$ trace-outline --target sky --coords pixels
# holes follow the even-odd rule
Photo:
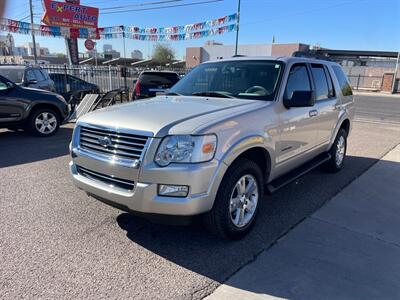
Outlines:
[[[372,50],[400,51],[400,0],[241,0],[241,13],[239,43],[244,44],[260,44],[271,43],[274,35],[276,43],[290,43],[299,42],[311,45],[319,45],[324,48],[339,49]],[[122,25],[132,25],[140,27],[166,27],[189,24],[218,18],[236,12],[238,0],[225,0],[218,2],[188,6],[145,11],[126,12],[115,14],[106,14],[104,8],[156,2],[162,0],[81,0],[81,4],[100,8],[99,27]],[[194,47],[203,45],[206,40],[212,39],[227,44],[235,44],[235,32],[222,35],[195,40],[172,42],[168,43],[175,49],[178,59],[184,58],[186,47]],[[29,15],[29,0],[9,0],[4,17],[20,20]],[[141,50],[146,58],[150,56],[155,42],[130,40],[126,39],[126,52],[129,57],[132,50],[137,49]],[[48,47],[51,52],[65,53],[65,43],[63,39],[46,37],[37,37],[37,41],[43,47]],[[97,49],[101,52],[103,44],[112,44],[114,49],[123,53],[122,39],[98,40]],[[40,23],[40,17],[43,12],[41,0],[33,0],[35,17],[35,23]],[[31,41],[31,37],[27,35],[13,35],[17,46]],[[180,3],[194,3],[202,0],[181,0]],[[79,51],[84,52],[83,40],[79,40]],[[158,6],[173,5],[170,3]],[[135,9],[131,7],[125,9]]]

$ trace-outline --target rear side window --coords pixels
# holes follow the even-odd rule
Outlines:
[[[337,66],[332,66],[334,72],[338,80],[343,96],[348,96],[353,94],[352,91],[352,90],[347,77],[344,73],[341,67]]]
[[[308,73],[306,65],[303,64],[293,65],[290,71],[289,75],[285,92],[285,98],[290,100],[294,91],[311,91],[311,87]]]
[[[24,74],[24,69],[16,69],[0,68],[0,75],[1,75],[12,81],[16,83],[22,83]]]
[[[178,74],[170,73],[164,73],[156,72],[150,73],[152,72],[148,72],[141,74],[141,75],[139,79],[141,84],[158,85],[167,85],[171,86],[175,84],[179,79],[177,75]]]
[[[35,75],[36,79],[36,80],[41,81],[47,80],[46,79],[43,75],[41,71],[38,69],[34,69],[33,71]]]
[[[316,99],[317,100],[321,100],[329,98],[329,91],[328,82],[323,65],[320,65],[312,64],[311,69],[315,85]]]

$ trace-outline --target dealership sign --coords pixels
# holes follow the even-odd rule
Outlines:
[[[55,1],[49,0],[43,0],[44,7],[45,11],[42,18],[42,22],[48,25],[53,26],[59,26],[75,28],[98,28],[98,23],[99,9],[91,7],[83,6],[78,4],[62,2]]]

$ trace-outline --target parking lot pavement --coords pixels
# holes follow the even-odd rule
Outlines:
[[[225,242],[212,237],[199,225],[188,227],[175,227],[153,224],[95,201],[73,186],[69,177],[67,153],[71,126],[63,127],[58,135],[47,139],[34,139],[22,133],[0,131],[0,298],[39,298],[43,299],[66,298],[104,298],[199,299],[209,294],[239,269],[253,260],[260,253],[271,246],[276,240],[314,212],[400,142],[400,127],[390,124],[361,123],[356,122],[349,141],[348,157],[344,170],[337,174],[328,174],[315,170],[273,195],[265,198],[256,227],[246,238],[236,242]]]
[[[274,299],[400,299],[400,238],[398,232],[400,225],[399,215],[400,211],[400,145],[385,156],[376,164],[332,199],[322,208],[306,219],[270,249],[259,255],[255,261],[243,268],[217,289],[207,300]]]

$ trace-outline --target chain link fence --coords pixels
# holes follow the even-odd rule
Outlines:
[[[187,69],[183,68],[156,67],[151,69],[147,68],[139,68],[119,66],[110,66],[74,65],[43,65],[42,68],[46,70],[49,74],[56,73],[56,74],[71,75],[83,80],[97,85],[102,93],[105,93],[112,90],[124,88],[132,91],[136,80],[142,71],[147,70],[164,70],[177,72],[180,76],[184,76],[188,71]],[[66,83],[64,88],[67,89]]]
[[[382,85],[383,81],[383,75],[381,76],[367,76],[359,74],[360,75],[348,75],[351,84],[353,89],[356,90],[366,90],[377,91],[381,90]]]

